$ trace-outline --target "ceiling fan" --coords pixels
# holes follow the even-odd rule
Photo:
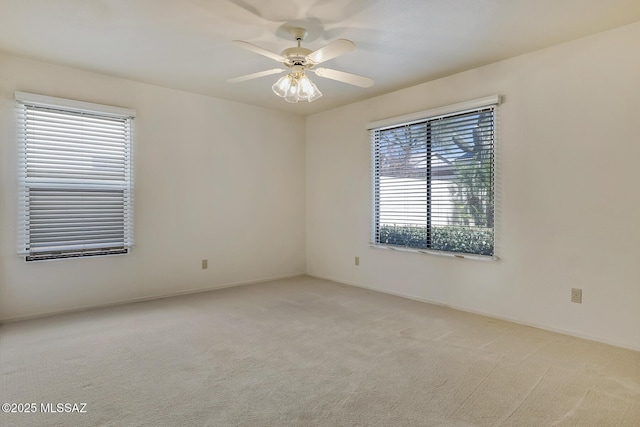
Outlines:
[[[373,79],[363,76],[327,68],[315,68],[315,66],[349,52],[355,49],[355,45],[352,41],[344,39],[338,39],[319,49],[314,51],[301,47],[301,41],[307,36],[307,32],[304,28],[295,27],[289,31],[297,42],[297,46],[285,49],[281,54],[274,53],[248,42],[236,40],[232,42],[236,46],[272,59],[280,63],[282,67],[258,72],[233,78],[226,81],[233,83],[290,71],[287,75],[283,76],[272,86],[272,90],[279,96],[283,97],[287,102],[312,101],[323,95],[305,73],[312,72],[318,76],[365,88],[370,87],[374,84]]]

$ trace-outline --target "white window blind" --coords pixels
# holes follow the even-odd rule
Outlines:
[[[378,245],[494,257],[494,237],[495,173],[494,154],[495,105],[491,104],[420,119],[411,116],[411,121],[391,125],[385,121],[384,126],[370,128],[373,159],[374,244]]]
[[[18,115],[19,163],[19,253],[26,256],[26,260],[34,260],[127,253],[133,244],[133,205],[131,152],[132,138],[132,122],[135,112],[131,110],[16,92]]]

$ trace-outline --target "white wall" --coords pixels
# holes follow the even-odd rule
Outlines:
[[[640,22],[559,46],[553,47],[309,117],[306,125],[307,196],[307,270],[309,274],[497,316],[640,350],[640,118]],[[494,262],[467,260],[370,248],[371,207],[370,196],[369,144],[365,123],[486,96],[501,94],[505,100],[498,113],[498,153],[497,254],[501,260]],[[571,287],[583,288],[583,304],[569,303]],[[354,267],[355,255],[360,256],[360,267]]]
[[[259,108],[6,55],[0,55],[0,319],[14,318],[140,298],[144,298],[305,273],[304,119],[300,116]],[[135,248],[130,255],[26,263],[17,256],[16,140],[13,96],[16,90],[136,109],[135,176]],[[209,270],[201,270],[201,259],[209,259]]]

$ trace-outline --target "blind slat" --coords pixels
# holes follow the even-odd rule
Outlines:
[[[33,103],[18,101],[19,162],[20,182],[19,195],[21,211],[20,216],[20,253],[26,255],[28,260],[72,257],[126,252],[133,244],[133,204],[131,154],[132,132],[132,117],[121,117],[110,114],[101,115],[94,110],[99,107],[92,104],[92,113],[53,108],[48,101],[46,107]]]

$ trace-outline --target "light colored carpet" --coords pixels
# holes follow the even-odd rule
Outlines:
[[[576,426],[640,426],[640,353],[484,317],[308,277],[297,278],[7,324],[0,328],[1,402],[87,403],[86,413],[0,414],[1,426],[496,426]]]

